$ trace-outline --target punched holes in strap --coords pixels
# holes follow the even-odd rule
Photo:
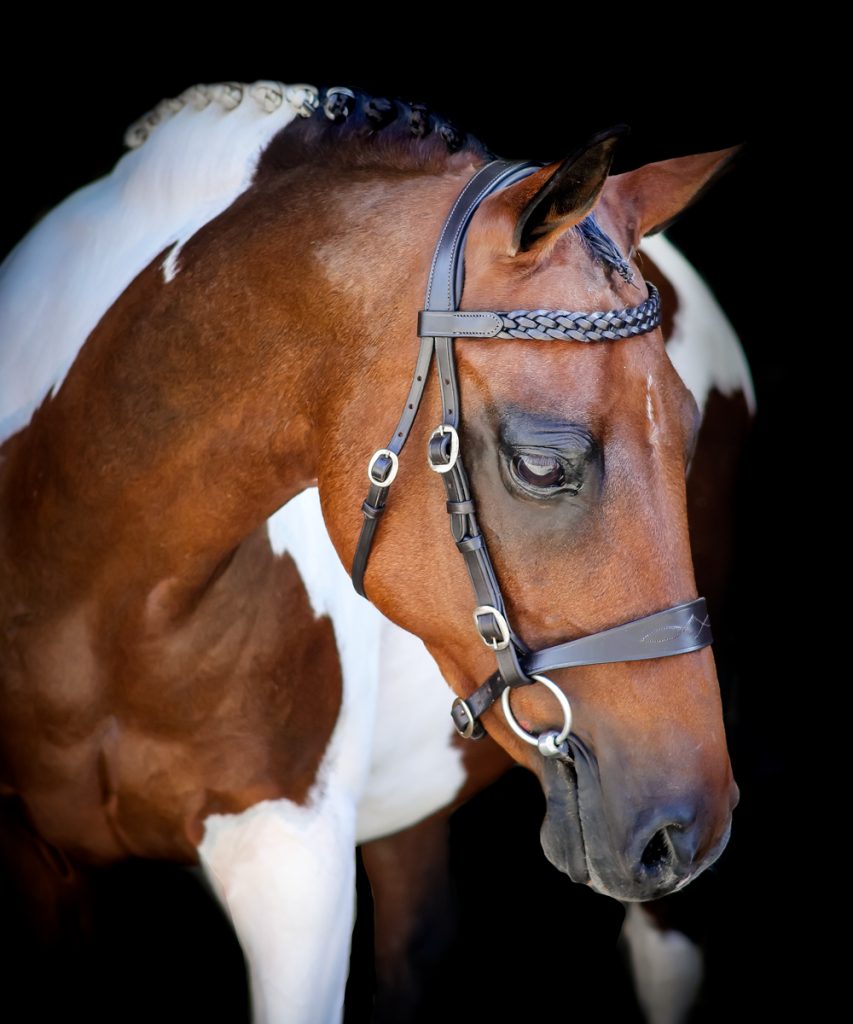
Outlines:
[[[426,308],[453,311],[461,291],[462,265],[461,253],[468,222],[482,200],[491,193],[535,171],[543,165],[531,162],[494,160],[476,172],[459,195],[446,219],[433,256],[426,293]],[[365,596],[364,578],[375,532],[389,492],[386,469],[379,461],[371,474],[371,488],[362,509],[364,514],[351,569],[353,585],[360,595]],[[400,454],[408,438],[420,405],[433,356],[439,339],[420,330],[421,342],[410,390],[399,420],[386,450]],[[478,331],[486,325],[492,330],[499,326],[493,314],[487,314],[486,319],[468,318],[464,329]],[[449,477],[453,461],[451,454],[437,453],[434,468]],[[454,516],[452,522],[459,524],[462,517]],[[458,404],[454,402],[451,408],[456,409]]]

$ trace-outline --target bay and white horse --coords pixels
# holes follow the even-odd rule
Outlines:
[[[466,583],[445,547],[445,525],[426,498],[435,481],[413,464],[390,511],[367,578],[372,604],[354,595],[344,568],[354,547],[364,464],[392,421],[410,369],[409,328],[438,228],[459,187],[488,152],[424,110],[355,94],[344,109],[309,87],[265,82],[194,87],[130,129],[128,151],[109,176],[80,190],[45,217],[10,254],[0,276],[0,557],[2,785],[6,800],[19,803],[38,838],[69,862],[104,863],[132,855],[201,863],[232,919],[249,961],[257,1019],[333,1021],[341,1005],[352,919],[353,845],[398,832],[462,797],[501,766],[496,759],[481,776],[450,734],[447,686],[464,696],[489,672],[488,653],[469,642]],[[481,469],[507,439],[500,427],[529,410],[572,429],[552,464],[581,474],[572,500],[539,501],[492,475],[482,486],[495,513],[484,522],[500,539],[496,564],[526,636],[581,635],[694,595],[683,480],[703,411],[716,393],[753,403],[749,374],[736,340],[693,270],[662,237],[643,243],[671,316],[668,347],[659,332],[604,351],[529,353],[509,342],[492,366],[465,350],[466,423],[480,423]],[[724,846],[734,796],[711,657],[707,650],[630,668],[618,664],[578,670],[561,682],[572,691],[576,730],[594,756],[596,781],[580,780],[611,834],[579,833],[560,813],[572,780],[549,776],[494,712],[483,719],[499,745],[543,778],[551,820],[567,849],[564,871],[579,852],[593,885],[630,900],[639,870],[646,892],[651,840],[677,828],[683,882],[705,868]],[[589,213],[544,201],[523,249],[512,252],[514,218],[557,177],[553,166],[494,197],[475,216],[467,251],[469,301],[610,309],[634,288],[602,267],[577,227]],[[594,183],[597,219],[632,262],[644,234],[675,216],[726,159],[714,154],[671,161]],[[548,721],[546,697],[518,697],[521,721]]]

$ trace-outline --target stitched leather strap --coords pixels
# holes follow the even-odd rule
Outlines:
[[[666,657],[698,650],[713,642],[705,598],[699,598],[593,634],[527,654],[522,660],[523,670],[530,675],[544,673],[553,669]],[[507,684],[498,671],[467,698],[455,702],[451,712],[456,728],[461,732],[470,731],[472,722],[479,726],[479,717],[498,700]],[[476,726],[472,735],[477,736]]]
[[[485,196],[525,176],[542,165],[533,163],[496,160],[486,165],[475,174],[457,198],[445,222],[433,258],[427,288],[426,308],[453,310],[461,290],[463,262],[461,256],[465,233],[475,210]],[[363,521],[354,556],[351,572],[354,587],[361,596],[365,596],[364,577],[375,533],[386,504],[390,487],[386,482],[393,470],[393,461],[385,454],[375,460],[367,497],[362,505]],[[401,416],[386,450],[398,456],[405,445],[416,417],[426,384],[435,345],[434,336],[423,336],[421,340],[414,376]]]
[[[442,426],[433,433],[428,454],[432,466],[441,473],[445,485],[452,536],[464,560],[477,602],[474,620],[481,639],[494,651],[501,676],[507,685],[522,685],[532,682],[521,668],[519,657],[527,649],[512,629],[485,541],[477,523],[475,506],[463,460],[458,450],[458,430],[460,422],[460,396],[453,347],[453,336],[433,336],[442,405]],[[433,311],[448,313],[457,308],[463,284],[461,271],[467,230],[474,212],[486,196],[530,174],[541,165],[497,161],[478,172],[464,189],[447,219],[433,259],[420,324]],[[455,434],[457,450],[453,452]]]
[[[351,573],[354,587],[361,596],[365,596],[364,585],[364,576],[374,536],[380,517],[384,511],[390,485],[383,486],[371,481],[367,497],[362,505],[363,521],[354,557]],[[434,344],[432,338],[422,338],[414,375],[403,411],[387,449],[399,456],[408,438],[422,398],[431,364]],[[382,456],[374,467],[375,478],[380,479],[379,474],[384,473],[386,479],[391,470],[391,460]]]
[[[487,311],[421,311],[419,315],[419,333],[440,337],[468,337],[546,341],[559,340],[589,342],[622,339],[646,333],[661,323],[660,296],[653,284],[647,281],[648,296],[640,305],[623,309],[588,313],[546,309],[503,312]]]

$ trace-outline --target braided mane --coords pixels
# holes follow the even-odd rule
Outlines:
[[[315,160],[352,166],[381,166],[403,169],[442,170],[459,157],[459,162],[482,162],[495,157],[475,136],[463,132],[422,104],[369,96],[362,91],[340,87],[319,88],[261,80],[252,84],[234,82],[191,86],[178,97],[162,100],[154,109],[132,125],[125,134],[125,144],[132,149],[142,145],[159,125],[186,107],[200,111],[214,103],[227,113],[248,99],[269,114],[286,102],[301,116],[270,142],[260,164],[271,169],[288,167]]]
[[[191,86],[177,98],[165,99],[127,130],[124,141],[131,149],[142,145],[156,127],[185,107],[201,111],[213,103],[227,113],[248,100],[270,114],[286,103],[299,115],[270,140],[258,163],[258,173],[282,170],[310,162],[319,162],[326,166],[389,167],[401,170],[415,169],[434,172],[495,159],[495,154],[477,138],[461,130],[420,103],[371,96],[362,91],[343,87],[318,88],[264,80],[249,84],[232,82]],[[591,213],[576,228],[592,258],[630,282],[633,277],[628,262]]]

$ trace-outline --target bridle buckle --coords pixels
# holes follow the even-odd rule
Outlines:
[[[441,424],[430,436],[427,447],[428,463],[431,469],[440,474],[445,474],[453,469],[458,459],[460,446],[459,437],[455,428],[449,424]],[[444,437],[449,435],[451,447],[449,461],[445,463],[433,462],[433,441]]]
[[[473,617],[478,634],[485,645],[493,651],[500,651],[506,649],[510,643],[510,634],[508,622],[503,614],[494,606],[482,605],[475,608]],[[500,640],[484,635],[480,622],[480,618],[486,615],[492,615],[500,633]]]
[[[369,462],[367,470],[368,478],[372,484],[380,488],[386,488],[390,486],[396,477],[399,467],[398,455],[388,448],[381,448],[374,453]],[[377,479],[374,474],[374,469],[378,460],[383,457],[388,457],[391,461],[391,467],[385,479]]]
[[[451,712],[455,728],[461,737],[467,739],[475,737],[475,731],[478,724],[477,720],[466,701],[459,696],[453,701]],[[456,712],[461,712],[464,716],[464,725],[457,720],[457,716]]]

